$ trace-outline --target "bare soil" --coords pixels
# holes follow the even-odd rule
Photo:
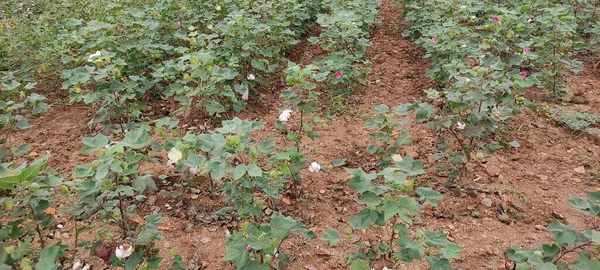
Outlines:
[[[552,240],[551,233],[537,229],[557,220],[582,229],[598,227],[598,221],[573,210],[567,202],[570,194],[583,196],[585,191],[600,189],[600,147],[597,139],[575,133],[527,110],[523,115],[512,120],[503,135],[506,141],[517,140],[521,148],[503,150],[480,164],[469,168],[469,173],[460,178],[452,189],[444,188],[445,178],[437,176],[434,170],[419,180],[420,184],[431,186],[445,194],[438,209],[427,208],[415,219],[414,230],[442,230],[448,233],[452,241],[464,248],[461,257],[455,264],[463,269],[505,269],[504,249],[512,246],[535,247]],[[392,5],[390,0],[383,0],[379,15],[382,22],[373,31],[367,56],[373,64],[364,92],[353,94],[346,102],[347,113],[316,128],[323,137],[306,143],[304,150],[319,163],[328,164],[336,158],[348,158],[348,167],[371,169],[376,160],[364,151],[369,142],[368,133],[364,128],[364,119],[368,117],[373,105],[382,104],[393,106],[423,98],[423,93],[432,83],[423,75],[429,64],[415,44],[399,35],[401,9]],[[158,197],[153,207],[144,207],[144,211],[160,210],[165,216],[164,240],[159,242],[165,270],[170,260],[170,250],[177,250],[183,257],[186,265],[191,261],[208,269],[235,269],[228,263],[220,260],[225,254],[225,222],[213,219],[214,212],[223,206],[221,198],[213,198],[187,190],[177,199]],[[92,161],[92,157],[82,154],[80,137],[94,135],[86,126],[94,111],[87,106],[58,104],[45,114],[32,122],[33,128],[16,134],[11,140],[12,144],[30,143],[36,153],[52,152],[50,166],[68,176],[77,165]],[[358,212],[356,194],[344,184],[350,176],[340,168],[321,173],[305,174],[302,186],[305,192],[288,204],[279,201],[276,209],[304,222],[318,234],[324,229],[335,228],[344,235],[348,232],[347,217]],[[390,237],[382,230],[374,233],[355,231],[353,237],[345,237],[343,242],[333,247],[320,240],[309,241],[297,236],[285,242],[281,249],[294,256],[289,269],[348,269],[344,259],[350,252],[356,251],[356,243],[367,243]],[[585,100],[570,107],[600,113],[599,72],[592,68],[598,57],[591,55],[584,57],[585,71],[572,77],[571,86]],[[279,108],[284,108],[279,99],[280,89],[264,89],[238,117],[249,120],[260,120],[266,124],[264,135],[273,132]],[[423,126],[410,124],[406,127],[413,137],[414,146],[403,150],[425,161],[435,150],[435,140],[432,133]],[[305,61],[322,52],[303,41],[290,55],[295,59]],[[391,262],[381,259],[376,262],[376,270],[386,266],[395,269],[428,269],[425,263],[393,266]],[[501,222],[495,214],[504,203],[513,221],[508,224]],[[99,261],[91,259],[95,269],[106,267]],[[492,207],[481,204],[484,197],[492,200]],[[94,239],[94,233],[87,233],[84,238]],[[573,170],[582,165],[586,172]],[[190,125],[205,124],[183,120]],[[66,218],[59,211],[58,218]],[[57,88],[48,91],[62,91]]]

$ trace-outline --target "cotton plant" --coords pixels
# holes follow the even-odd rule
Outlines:
[[[101,237],[93,246],[94,254],[100,257],[108,264],[119,266],[127,264],[139,265],[143,264],[152,265],[151,262],[157,259],[158,252],[154,247],[155,241],[161,239],[161,233],[158,229],[158,225],[162,220],[161,214],[153,214],[145,217],[131,218],[137,216],[136,210],[139,204],[145,201],[147,192],[158,189],[151,174],[139,172],[139,165],[143,162],[158,162],[146,155],[152,149],[157,150],[155,143],[150,138],[150,127],[146,124],[124,134],[122,140],[111,139],[101,134],[82,139],[84,146],[82,152],[96,155],[97,159],[90,163],[78,166],[73,173],[74,180],[67,184],[74,191],[73,204],[65,209],[72,217],[76,226],[76,242],[80,231],[86,229],[84,225],[77,227],[78,221],[85,220],[94,217],[105,219],[108,223],[116,224],[120,232],[119,237]],[[182,154],[172,150],[169,157],[173,163],[179,162]],[[114,247],[114,242],[125,242]],[[110,251],[106,251],[107,247],[112,247]],[[149,269],[158,269],[154,265]]]

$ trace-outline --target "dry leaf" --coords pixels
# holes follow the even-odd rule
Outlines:
[[[134,214],[129,214],[128,216],[127,214],[127,219],[131,222],[141,225],[144,225],[146,223],[144,219],[138,215]]]
[[[51,215],[56,215],[56,211],[57,212],[55,208],[51,207],[47,208],[44,212],[46,213],[44,214]]]
[[[166,226],[158,226],[158,228],[157,226],[158,230],[165,231],[170,231],[170,228]]]
[[[284,198],[281,199],[282,202],[287,205],[291,205],[291,202],[289,198],[284,197]]]

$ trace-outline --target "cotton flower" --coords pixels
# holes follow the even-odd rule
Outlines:
[[[247,89],[242,95],[242,100],[248,100],[249,94],[249,90]]]
[[[429,40],[433,43],[437,43],[438,42],[438,38],[437,37],[433,37]]]
[[[402,156],[398,154],[395,154],[391,156],[392,160],[395,162],[401,162],[403,160]]]
[[[222,10],[221,9],[221,6],[219,5],[217,5],[215,9],[218,11]]]
[[[332,41],[331,37],[326,37],[326,41],[331,42]]]
[[[321,170],[321,165],[316,162],[312,162],[309,167],[309,169],[308,167],[309,172],[317,172]]]
[[[91,62],[97,58],[101,57],[102,55],[101,51],[96,51],[95,53],[90,55],[88,59],[89,62]]]
[[[253,74],[248,74],[247,77],[248,80],[253,81],[256,79],[255,75]]]
[[[526,78],[528,76],[528,72],[524,71],[520,71],[522,72],[519,72],[519,74],[522,78]]]
[[[115,250],[115,254],[117,258],[122,259],[129,258],[127,257],[131,256],[134,250],[134,248],[132,245],[128,244],[122,244],[124,245],[119,245]]]
[[[194,175],[197,175],[199,171],[199,167],[195,166],[189,168],[189,172]]]
[[[90,265],[86,263],[79,260],[75,262],[72,267],[72,270],[88,270],[90,269]]]
[[[457,122],[456,127],[456,128],[461,130],[465,129],[466,125],[464,122],[459,122],[461,121]]]
[[[169,161],[173,163],[174,164],[176,163],[183,158],[183,153],[176,148],[174,147],[169,151],[168,156]]]
[[[339,71],[335,73],[335,77],[336,79],[340,79],[343,75],[343,72],[341,71]]]
[[[531,48],[530,47],[527,47],[523,48],[523,54],[527,54],[527,53],[531,52]]]
[[[110,144],[106,144],[104,147],[104,149],[108,150],[110,148]]]
[[[182,25],[181,21],[177,21],[179,22],[176,24],[176,26],[178,29],[182,27]]]
[[[493,17],[491,18],[493,19],[491,19],[493,23],[497,23],[496,24],[500,23],[500,21],[499,17],[495,16]]]
[[[287,122],[291,118],[291,114],[293,111],[289,109],[285,109],[287,110],[283,110],[283,111],[279,116],[279,121],[283,122]]]
[[[468,8],[464,5],[461,5],[460,7],[461,9],[465,9]]]

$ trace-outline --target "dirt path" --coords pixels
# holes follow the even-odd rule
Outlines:
[[[593,219],[572,210],[567,203],[569,194],[583,195],[583,191],[598,188],[599,159],[600,147],[588,138],[574,136],[564,129],[542,121],[533,113],[527,113],[511,122],[505,136],[520,143],[520,149],[503,151],[489,158],[482,168],[471,168],[471,173],[459,180],[460,194],[450,192],[442,187],[445,180],[432,172],[422,179],[433,187],[444,192],[445,196],[438,209],[424,209],[413,229],[445,230],[457,244],[463,247],[462,259],[454,263],[466,269],[504,269],[504,249],[513,245],[536,246],[549,241],[552,234],[535,228],[550,223],[562,216],[562,222],[573,224],[578,229],[591,228]],[[373,105],[382,104],[393,106],[420,99],[431,84],[424,74],[429,62],[421,58],[422,52],[411,42],[400,35],[400,8],[392,5],[390,0],[384,0],[380,9],[381,24],[374,29],[367,55],[373,64],[365,91],[349,97],[347,113],[316,129],[323,137],[306,144],[307,154],[323,164],[329,164],[336,158],[348,158],[348,167],[369,169],[375,160],[364,151],[370,142],[363,122],[369,115]],[[333,248],[321,240],[308,241],[296,236],[281,247],[294,256],[289,269],[347,269],[344,258],[356,249],[356,243],[364,243],[385,236],[385,232],[372,234],[356,231],[353,238],[346,237],[348,230],[347,217],[358,212],[355,193],[344,185],[349,175],[340,167],[325,173],[305,174],[303,184],[306,194],[289,205],[279,202],[280,210],[304,222],[319,233],[321,229],[336,228],[344,237],[344,241]],[[201,220],[212,215],[218,206],[208,198],[190,199],[189,193],[179,198],[157,203],[166,218],[163,225],[169,228],[159,246],[165,262],[170,262],[170,250],[177,250],[183,257],[186,264],[191,260],[205,263],[208,269],[232,269],[229,263],[220,261],[224,254],[225,232],[219,225]],[[91,109],[79,106],[54,108],[42,117],[32,122],[32,130],[16,134],[13,142],[31,142],[34,151],[41,154],[50,149],[54,155],[49,165],[68,175],[78,165],[90,159],[79,152],[82,146],[79,136],[90,136],[86,126]],[[267,127],[262,134],[273,132],[280,102],[277,90],[261,95],[262,104],[240,114],[240,118],[265,122]],[[426,161],[435,148],[433,135],[423,126],[410,124],[405,127],[412,134],[415,145],[403,150]],[[513,210],[515,221],[508,226],[496,218],[496,208],[503,203],[516,205],[523,211]],[[593,95],[590,86],[599,83],[597,74],[590,72],[576,79],[585,81],[586,95]],[[427,269],[425,264],[417,263],[393,269]],[[377,261],[376,270],[385,265],[392,267],[390,262]],[[485,198],[491,199],[493,206],[487,207],[480,202]],[[598,106],[598,92],[588,106]],[[574,169],[584,165],[585,173],[576,173]],[[174,206],[173,210],[163,209],[164,202]],[[296,53],[294,58],[308,59]],[[528,123],[539,123],[537,127]]]

